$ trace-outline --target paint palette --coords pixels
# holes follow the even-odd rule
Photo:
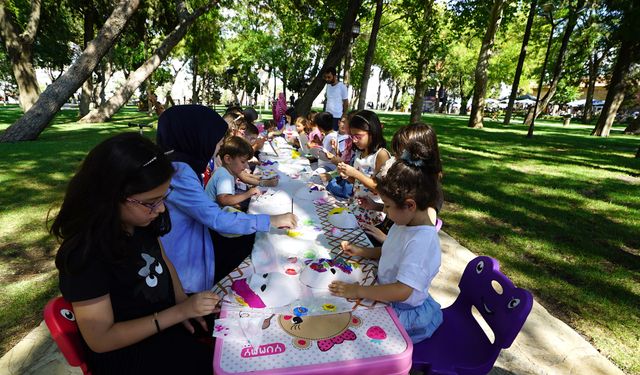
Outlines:
[[[316,260],[309,260],[305,262],[308,266],[300,273],[300,282],[310,288],[327,290],[329,285],[334,281],[340,281],[350,283],[361,282],[363,277],[362,268],[358,263],[342,258],[331,259],[329,258],[321,258]]]

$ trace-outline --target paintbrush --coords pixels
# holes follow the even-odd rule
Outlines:
[[[270,140],[268,141],[270,145],[274,151],[275,155],[278,156],[279,156],[279,155],[276,149],[273,144],[272,140]]]

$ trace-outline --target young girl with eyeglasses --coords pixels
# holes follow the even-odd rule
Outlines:
[[[402,324],[415,344],[431,336],[442,322],[442,313],[439,305],[429,294],[430,284],[437,274],[441,263],[441,251],[437,231],[429,217],[428,208],[437,195],[437,176],[436,167],[425,145],[415,142],[408,145],[402,155],[391,167],[385,177],[376,177],[378,192],[383,200],[385,212],[394,223],[390,229],[386,240],[381,247],[366,248],[343,241],[341,245],[345,255],[379,259],[378,274],[379,285],[367,286],[337,282],[330,284],[329,289],[332,294],[348,298],[363,298],[380,301],[391,302]]]
[[[356,149],[353,166],[343,162],[338,164],[337,169],[342,177],[347,179],[354,184],[354,197],[356,202],[360,199],[368,198],[375,202],[381,203],[381,199],[376,192],[376,182],[373,178],[391,156],[385,148],[385,141],[383,137],[381,124],[376,114],[371,111],[363,110],[355,113],[350,117],[349,126],[351,138]],[[351,208],[360,224],[378,225],[383,221],[385,216],[383,212],[365,209],[354,203]]]
[[[167,233],[172,227],[164,202],[171,191],[170,183],[174,170],[170,162],[160,149],[149,140],[136,133],[119,134],[102,142],[90,152],[69,184],[60,210],[49,229],[61,242],[56,258],[56,265],[59,271],[59,284],[63,297],[72,304],[79,329],[88,349],[86,359],[93,374],[111,373],[126,374],[151,373],[211,373],[212,352],[210,347],[197,342],[189,332],[194,332],[194,327],[188,319],[194,319],[206,329],[206,324],[202,317],[215,311],[219,297],[209,290],[187,297],[176,272],[159,241],[159,237]]]

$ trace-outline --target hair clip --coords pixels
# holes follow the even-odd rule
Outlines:
[[[242,114],[238,115],[233,121],[234,123],[243,118],[244,118],[244,115]]]
[[[407,164],[411,166],[417,167],[421,167],[424,165],[424,161],[420,159],[412,159],[408,151],[404,149],[400,158],[402,160]]]
[[[152,158],[147,162],[142,165],[142,169],[143,168],[147,166],[156,160],[157,160],[157,156],[155,156]],[[165,156],[170,154],[174,152],[173,148],[172,150],[169,150],[163,153]]]
[[[369,121],[366,118],[359,114],[357,114],[353,116],[356,117],[360,118],[368,125],[370,125]]]

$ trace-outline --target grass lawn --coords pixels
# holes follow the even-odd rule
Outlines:
[[[434,125],[438,133],[445,175],[443,183],[446,201],[442,214],[444,230],[473,252],[498,258],[503,271],[519,286],[529,289],[546,308],[586,337],[602,352],[628,373],[640,373],[640,188],[640,159],[634,159],[640,138],[622,135],[621,128],[615,128],[609,138],[589,137],[591,126],[571,125],[563,128],[560,124],[539,121],[533,139],[525,139],[526,129],[521,125],[505,126],[488,121],[484,129],[468,129],[466,116],[426,115],[424,120]],[[56,273],[52,261],[57,246],[47,235],[44,224],[47,212],[59,204],[67,181],[86,152],[104,137],[124,131],[128,121],[152,122],[152,117],[127,109],[120,112],[111,124],[81,125],[74,122],[75,111],[63,111],[37,141],[17,144],[0,144],[0,308],[0,350],[4,353],[41,319],[41,307],[57,290]],[[408,115],[382,114],[387,139],[408,120]],[[21,115],[16,108],[0,107],[0,131]]]

